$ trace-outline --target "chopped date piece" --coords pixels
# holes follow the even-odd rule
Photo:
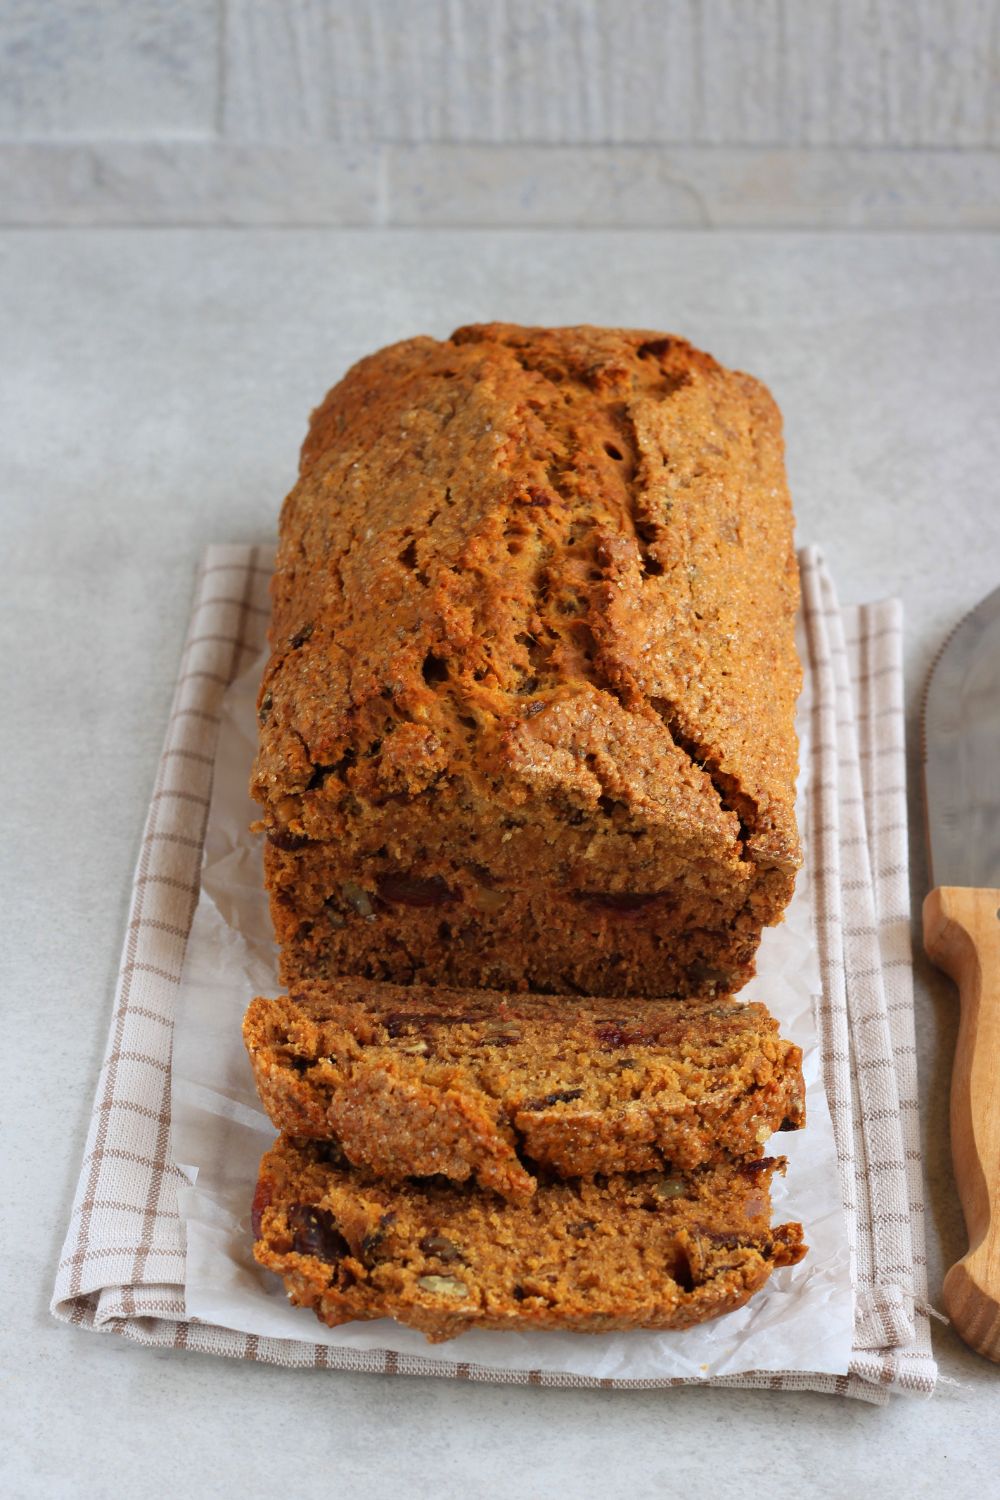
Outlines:
[[[767,1157],[742,1163],[740,1169],[742,1174],[752,1179],[763,1174],[772,1172],[776,1165],[776,1159]]]
[[[608,893],[576,892],[576,899],[595,909],[624,914],[641,911],[660,898],[658,893]]]
[[[483,1020],[482,1014],[471,1013],[411,1012],[389,1012],[380,1020],[390,1038],[423,1032],[432,1025],[453,1025],[474,1023]]]
[[[626,1021],[608,1023],[595,1027],[594,1035],[602,1046],[611,1050],[631,1046],[648,1045],[653,1039],[649,1033],[636,1026],[629,1026]]]
[[[445,881],[439,876],[422,878],[401,874],[387,874],[379,877],[377,883],[378,895],[384,902],[421,908],[434,907],[453,903],[457,898]]]
[[[332,1264],[349,1254],[349,1246],[337,1227],[332,1214],[327,1210],[306,1205],[297,1204],[290,1207],[288,1213],[288,1222],[293,1234],[293,1248],[296,1253],[315,1257]]]
[[[290,852],[300,849],[310,842],[305,835],[298,835],[285,828],[272,828],[267,831],[267,839],[270,844],[283,851]]]

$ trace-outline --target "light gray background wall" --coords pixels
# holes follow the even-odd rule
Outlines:
[[[1000,228],[1000,0],[0,0],[0,222],[11,224],[107,223],[678,225]]]

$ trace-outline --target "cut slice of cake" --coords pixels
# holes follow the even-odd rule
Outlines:
[[[738,1308],[763,1286],[775,1267],[794,1264],[805,1254],[800,1224],[770,1228],[769,1186],[776,1159],[706,1166],[686,1177],[655,1173],[541,1182],[533,1197],[514,1203],[474,1187],[434,1181],[392,1183],[338,1163],[327,1144],[281,1138],[263,1159],[253,1207],[254,1257],[283,1278],[290,1301],[313,1309],[325,1324],[391,1317],[438,1343],[470,1329],[600,1332],[632,1328],[681,1329]]]
[[[245,1016],[244,1037],[263,1104],[276,1127],[300,1138],[335,1139],[349,1161],[387,1179],[438,1174],[460,1183],[470,1178],[508,1197],[530,1196],[539,1170],[565,1177],[653,1171],[685,1171],[729,1157],[753,1159],[774,1131],[800,1128],[805,1120],[800,1048],[781,1037],[765,1006],[726,999],[623,1002],[560,996],[536,996],[391,985],[346,978],[295,986],[286,998],[254,1000]]]

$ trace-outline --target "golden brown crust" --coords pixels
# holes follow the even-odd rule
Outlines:
[[[792,1223],[769,1229],[769,1180],[776,1161],[708,1168],[685,1180],[656,1174],[543,1184],[529,1200],[513,1204],[481,1190],[436,1184],[389,1184],[324,1160],[324,1147],[282,1138],[263,1160],[254,1205],[255,1258],[282,1277],[292,1302],[311,1307],[326,1324],[388,1316],[421,1330],[431,1343],[451,1338],[469,1328],[595,1332],[634,1328],[685,1328],[741,1306],[764,1284],[775,1266],[795,1264],[804,1253],[801,1226]]]
[[[391,1179],[439,1174],[461,1183],[470,1178],[507,1197],[531,1196],[539,1169],[567,1177],[654,1170],[683,1172],[728,1158],[754,1159],[774,1131],[799,1128],[804,1122],[804,1089],[799,1048],[779,1038],[777,1025],[762,1005],[723,1000],[646,1002],[638,1019],[623,1015],[622,1002],[382,985],[344,977],[336,981],[298,985],[287,998],[254,1000],[244,1020],[244,1036],[262,1102],[277,1128],[299,1138],[336,1139],[350,1163]]]
[[[797,579],[778,410],[763,387],[671,337],[587,327],[549,330],[490,325],[459,330],[448,342],[414,338],[360,361],[314,413],[298,484],[285,502],[273,594],[272,655],[260,693],[261,736],[253,783],[269,835],[267,875],[286,979],[346,971],[388,979],[621,994],[706,993],[739,986],[750,974],[762,924],[780,919],[799,858],[794,816]]]

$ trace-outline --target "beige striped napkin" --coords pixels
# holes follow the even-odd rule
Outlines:
[[[840,1376],[797,1371],[726,1375],[708,1383],[737,1388],[814,1389],[882,1403],[892,1390],[931,1394],[936,1380],[926,1309],[923,1192],[918,1134],[908,893],[900,606],[894,601],[841,610],[820,555],[811,549],[800,554],[813,709],[808,840],[824,992],[818,1017],[825,1083],[834,1124],[857,1296],[854,1347],[849,1370]],[[52,1304],[56,1318],[153,1346],[173,1346],[284,1365],[560,1386],[660,1387],[686,1383],[682,1380],[602,1380],[555,1372],[492,1369],[416,1356],[258,1337],[187,1319],[183,1293],[185,1249],[177,1196],[184,1179],[170,1157],[171,1042],[179,974],[195,905],[222,693],[263,642],[268,614],[269,557],[263,549],[216,545],[206,554],[138,862],[108,1044]]]

